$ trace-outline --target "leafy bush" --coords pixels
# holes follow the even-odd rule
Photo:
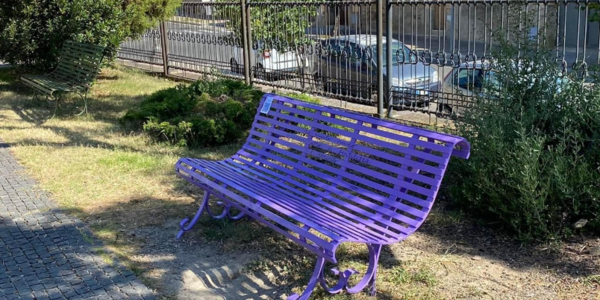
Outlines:
[[[531,41],[523,40],[519,47],[505,42],[494,65],[497,83],[485,83],[486,95],[479,97],[475,106],[464,114],[464,122],[458,124],[458,134],[471,141],[471,158],[467,161],[454,161],[446,177],[451,181],[450,193],[453,201],[471,212],[477,213],[516,232],[523,239],[541,239],[566,237],[573,233],[573,223],[582,220],[588,221],[583,230],[600,233],[600,89],[594,86],[599,82],[596,76],[593,85],[584,85],[575,72],[564,77],[557,65],[551,50],[537,49]]]
[[[142,125],[146,121],[152,118],[155,120],[168,120],[187,114],[194,109],[197,103],[197,99],[191,95],[188,87],[182,84],[175,87],[158,91],[144,99],[140,105],[139,109],[130,111],[125,115],[124,120],[134,122],[138,125]]]
[[[139,108],[127,112],[122,121],[143,129],[149,136],[158,141],[164,141],[181,146],[212,146],[236,142],[245,135],[247,130],[251,127],[257,108],[263,93],[239,81],[224,79],[213,80],[201,79],[189,85],[183,85],[159,91],[149,96],[141,102]],[[307,95],[292,93],[287,95],[304,101],[319,104],[318,100]]]
[[[0,59],[13,64],[35,65],[42,69],[49,69],[53,67],[57,60],[63,40],[73,40],[108,46],[110,56],[123,40],[129,37],[135,37],[157,24],[158,20],[172,15],[181,0],[135,0],[131,1],[113,0],[3,0],[0,4]]]
[[[239,81],[221,79],[219,80],[200,80],[188,85],[183,85],[159,91],[149,96],[141,103],[139,108],[130,111],[123,117],[123,121],[142,127],[144,131],[156,140],[163,141],[183,146],[212,146],[234,142],[243,136],[246,130],[251,126],[258,104],[263,93],[250,87]]]

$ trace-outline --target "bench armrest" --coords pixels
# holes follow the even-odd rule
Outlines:
[[[455,144],[454,151],[453,149],[452,155],[460,158],[467,159],[470,157],[470,143],[465,140],[461,138],[463,140]]]

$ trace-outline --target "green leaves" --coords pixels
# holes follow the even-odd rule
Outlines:
[[[556,62],[551,49],[538,48],[526,38],[522,40],[501,41],[502,49],[494,54],[496,61],[494,67],[498,84],[486,86],[488,94],[477,99],[473,107],[464,113],[464,122],[458,123],[458,134],[467,138],[472,144],[471,158],[467,161],[453,161],[446,177],[451,181],[451,195],[454,202],[464,207],[466,211],[473,212],[514,232],[523,240],[558,238],[566,237],[574,233],[572,224],[582,219],[590,220],[586,226],[578,230],[600,233],[600,117],[600,90],[593,86],[600,83],[596,74],[592,85],[583,85],[576,73],[563,74]],[[511,37],[527,36],[516,32]]]
[[[157,24],[158,20],[171,16],[181,0],[132,0],[128,1],[116,0],[5,0],[0,3],[0,59],[13,64],[23,64],[45,70],[51,69],[55,65],[59,51],[63,41],[71,39],[80,42],[86,42],[109,47],[109,55],[113,54],[123,40],[129,37],[134,37]]]
[[[243,136],[252,123],[255,112],[262,93],[241,82],[227,79],[218,80],[200,80],[188,85],[183,85],[159,91],[149,96],[143,100],[138,109],[131,110],[123,117],[123,121],[142,127],[144,131],[155,140],[162,141],[181,146],[212,146],[235,142]]]
[[[320,7],[319,5],[311,5],[310,3],[326,2],[326,0],[307,0],[300,4],[285,3],[291,1],[281,0],[281,4],[253,5],[250,9],[251,19],[252,37],[253,41],[260,41],[258,46],[260,50],[267,49],[275,49],[279,51],[289,51],[294,49],[307,43],[306,30],[312,25],[311,21],[312,17],[316,16]],[[239,10],[239,5],[235,7],[217,7],[217,15],[231,20],[227,24],[228,28],[231,30],[239,37],[241,36],[241,18],[230,17],[230,9]],[[252,4],[259,4],[262,2],[274,2],[266,0],[253,0]],[[220,0],[227,3],[229,0]]]

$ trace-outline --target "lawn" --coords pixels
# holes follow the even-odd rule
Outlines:
[[[180,298],[217,299],[222,296],[232,299],[260,297],[277,300],[292,287],[295,292],[301,291],[313,269],[314,257],[291,242],[254,222],[242,221],[238,223],[216,222],[204,219],[181,241],[174,240],[179,220],[194,213],[198,191],[175,177],[173,166],[179,157],[188,156],[222,160],[237,151],[238,144],[209,149],[188,149],[152,142],[141,133],[123,126],[118,119],[148,94],[178,83],[120,67],[110,67],[103,70],[91,93],[88,116],[75,117],[72,113],[77,111],[77,98],[69,99],[58,117],[51,119],[53,104],[34,100],[30,91],[17,83],[13,69],[0,69],[0,139],[9,145],[13,153],[29,172],[63,209],[83,220],[106,245],[99,250],[109,262],[116,258],[122,261],[164,298]],[[600,244],[597,240],[579,239],[563,245],[523,247],[511,239],[485,229],[458,213],[438,208],[420,232],[404,243],[384,248],[378,280],[378,299],[496,299],[500,297],[506,299],[592,299],[598,295],[598,263],[590,256],[572,254],[570,250]],[[340,270],[350,266],[364,272],[367,252],[364,246],[343,245]],[[320,290],[316,294],[319,299],[367,299],[366,294],[329,296]]]

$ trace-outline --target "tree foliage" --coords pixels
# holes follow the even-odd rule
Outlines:
[[[285,0],[280,0],[281,4],[279,5],[272,4],[273,1],[265,0],[255,0],[250,10],[250,26],[252,30],[253,47],[259,49],[275,49],[279,51],[293,51],[309,42],[306,33],[307,29],[312,25],[311,20],[317,15],[320,6],[314,3],[324,2],[327,0],[307,0],[300,4],[285,3],[291,1]],[[231,17],[224,8],[216,11],[221,18],[228,19],[227,26],[236,36],[241,37],[242,24],[242,20],[236,16]],[[261,5],[260,2],[270,2],[270,4]],[[224,2],[227,0],[220,0]]]
[[[156,25],[158,21],[172,14],[181,0],[3,0],[0,4],[0,59],[14,64],[34,65],[42,69],[49,69],[55,65],[63,40],[73,40],[108,46],[110,56],[123,40],[129,37],[136,37],[149,28]]]

